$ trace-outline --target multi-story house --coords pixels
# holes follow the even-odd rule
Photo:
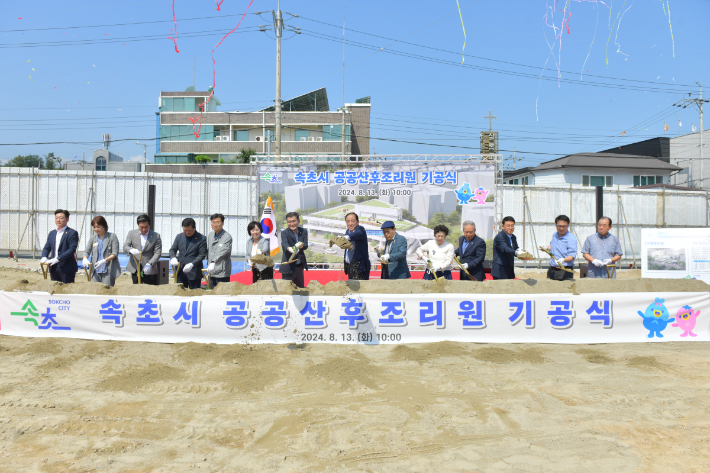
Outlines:
[[[205,111],[201,114],[200,109],[210,95],[210,91],[194,91],[193,86],[182,92],[160,92],[160,110],[157,114],[157,142],[155,158],[155,164],[195,162],[195,156],[202,155],[209,157],[213,163],[230,162],[243,150],[253,149],[259,155],[274,155],[275,112],[273,107],[254,112],[225,112],[216,110],[221,104],[214,95],[209,101]],[[345,155],[369,155],[370,109],[369,96],[335,111],[330,111],[325,87],[282,103],[281,155],[342,155],[343,118],[345,122]]]

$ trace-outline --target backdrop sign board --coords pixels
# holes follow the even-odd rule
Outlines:
[[[416,343],[445,341],[500,343],[594,343],[682,341],[710,341],[710,298],[707,293],[608,293],[573,295],[569,294],[428,294],[424,295],[348,294],[341,296],[290,295],[262,296],[207,296],[191,298],[162,296],[51,295],[47,293],[0,292],[0,335],[161,342],[166,343],[189,342],[229,344],[297,343],[369,344]]]
[[[677,278],[698,279],[710,284],[710,228],[643,228],[642,233],[642,277],[649,278]]]
[[[326,262],[332,260],[335,251],[323,244],[332,236],[343,235],[346,230],[344,218],[347,213],[356,212],[372,243],[385,241],[380,228],[384,221],[394,221],[398,232],[411,242],[433,239],[433,228],[438,224],[445,224],[450,230],[449,241],[455,244],[462,233],[461,223],[469,219],[476,224],[477,234],[485,240],[492,238],[494,229],[494,164],[469,163],[463,162],[457,163],[368,163],[358,164],[324,163],[320,164],[304,162],[285,165],[260,164],[258,171],[259,179],[260,209],[265,207],[269,195],[272,199],[279,228],[285,228],[285,214],[295,210],[301,215],[302,225],[309,231],[310,251],[322,254],[321,259],[311,262]],[[377,260],[375,254],[371,252],[371,261]]]

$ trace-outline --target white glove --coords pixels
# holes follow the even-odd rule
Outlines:
[[[559,258],[561,259],[556,260],[557,263],[560,268],[564,268],[565,267],[564,264],[565,263],[563,258]]]
[[[100,259],[102,260],[97,261],[95,265],[96,270],[97,269],[105,265],[106,264],[106,260],[104,259]]]
[[[87,258],[83,258],[82,265],[85,268],[89,268],[90,263],[88,259]]]
[[[300,250],[298,246],[294,246],[290,248],[290,250],[293,254],[297,254]]]
[[[140,253],[140,251],[135,248],[132,248],[129,250],[130,254],[135,255],[139,255]]]
[[[606,259],[602,261],[603,266],[604,265],[608,265],[612,263],[612,260],[610,259]]]
[[[257,255],[263,255],[263,251],[259,249],[257,249]]]
[[[303,243],[302,242],[298,242],[294,245],[300,249],[303,247]]]
[[[440,272],[441,270],[441,268],[437,266],[434,266],[433,268],[433,272]]]
[[[523,250],[519,249],[517,250],[515,250],[515,255],[518,256],[523,253]]]
[[[170,261],[170,265],[174,267],[178,266],[179,262],[178,262],[177,258],[172,258]]]
[[[183,272],[186,273],[190,272],[193,268],[195,266],[191,263],[189,263],[185,265],[183,269]]]
[[[469,266],[468,263],[463,263],[462,266],[464,269],[468,269]]]
[[[210,273],[214,272],[215,267],[215,263],[211,263],[208,265],[207,272]]]
[[[143,272],[144,274],[148,274],[150,272],[151,268],[151,264],[149,263],[148,263],[144,265]]]
[[[55,264],[59,263],[59,262],[58,258],[53,258],[47,261],[47,263],[51,266],[55,265]]]
[[[382,256],[381,259],[384,262],[388,262],[390,258],[390,257],[391,256],[386,254]]]
[[[593,265],[597,267],[601,267],[603,266],[603,262],[597,259],[594,259],[592,262]]]
[[[47,262],[47,258],[46,257],[42,257],[40,261],[40,264],[43,264]]]
[[[344,238],[349,241],[350,240],[350,236],[348,235],[344,235]]]

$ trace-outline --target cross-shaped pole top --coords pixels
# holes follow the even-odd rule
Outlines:
[[[489,109],[489,114],[488,116],[484,116],[484,119],[488,119],[489,121],[489,131],[492,131],[492,119],[497,119],[498,117],[492,115],[492,111],[490,110]]]

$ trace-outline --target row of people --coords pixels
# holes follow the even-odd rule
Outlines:
[[[450,230],[444,225],[437,225],[433,230],[435,238],[416,249],[416,255],[428,264],[423,279],[428,280],[437,278],[452,279],[452,269],[460,268],[460,281],[485,281],[485,271],[483,265],[487,247],[486,242],[476,234],[475,222],[465,220],[462,225],[463,233],[456,248],[446,240]],[[597,232],[586,239],[582,249],[582,257],[589,262],[587,276],[593,278],[608,278],[605,267],[620,260],[623,254],[618,238],[610,233],[612,222],[609,217],[601,217],[597,224]],[[304,252],[308,247],[308,234],[300,225],[299,215],[294,211],[287,214],[288,228],[281,232],[283,251],[281,269],[284,279],[292,280],[298,287],[304,287],[304,270],[308,268]],[[344,268],[349,280],[368,280],[371,267],[367,232],[359,223],[359,217],[354,211],[345,216],[346,229],[345,238],[353,247],[344,250]],[[555,219],[556,230],[547,249],[552,253],[548,275],[548,279],[559,280],[571,279],[574,274],[564,270],[573,267],[577,252],[577,240],[569,231],[569,218],[563,214]],[[515,258],[525,253],[519,248],[515,234],[515,219],[510,215],[502,220],[502,229],[493,239],[491,276],[495,279],[515,279]],[[407,279],[411,277],[407,260],[407,240],[397,233],[394,222],[388,221],[382,224],[381,229],[385,238],[384,250],[381,255],[382,269],[381,279]],[[617,278],[614,271],[612,277]]]
[[[182,232],[176,236],[169,251],[170,263],[178,273],[178,281],[188,288],[201,288],[203,260],[209,262],[206,269],[213,287],[222,282],[228,282],[231,274],[232,237],[224,228],[224,215],[215,214],[210,217],[211,231],[205,236],[197,232],[194,219],[188,217],[182,221]],[[450,230],[444,225],[434,227],[434,239],[417,248],[416,253],[428,265],[423,279],[452,279],[452,269],[460,268],[460,280],[485,281],[484,259],[486,254],[486,242],[477,235],[474,221],[465,221],[462,226],[463,232],[456,248],[446,240]],[[48,263],[51,280],[73,283],[78,269],[75,256],[79,240],[78,232],[68,227],[70,212],[60,209],[55,212],[56,230],[51,231],[43,249],[41,263]],[[138,283],[138,271],[146,284],[157,285],[157,263],[162,253],[161,235],[151,230],[151,219],[145,213],[137,218],[138,229],[129,231],[122,250],[130,255],[127,267],[134,284]],[[91,222],[94,233],[87,242],[82,263],[85,268],[91,268],[91,280],[112,286],[121,272],[118,256],[120,249],[117,236],[109,231],[105,217],[95,216]],[[304,272],[308,265],[305,254],[308,244],[308,233],[300,224],[300,216],[295,211],[286,214],[287,228],[281,232],[282,258],[280,269],[283,279],[290,280],[299,287],[305,287]],[[586,239],[582,249],[583,257],[589,262],[588,277],[607,277],[604,267],[621,259],[622,252],[619,240],[609,232],[613,224],[609,217],[602,217],[597,224],[597,232]],[[345,272],[351,280],[369,280],[371,267],[367,234],[354,211],[345,216],[346,230],[344,238],[350,242],[343,255]],[[561,214],[555,221],[556,229],[548,249],[552,254],[548,271],[548,279],[562,280],[571,278],[573,273],[563,269],[573,267],[577,252],[577,240],[569,231],[569,218]],[[493,279],[515,279],[515,257],[522,254],[515,236],[515,219],[509,216],[503,219],[501,232],[493,239],[493,258],[491,272]],[[407,240],[397,233],[394,222],[388,220],[381,227],[385,240],[382,254],[382,279],[406,279],[411,277],[407,260]],[[253,282],[263,279],[273,279],[273,267],[251,262],[251,258],[259,254],[270,255],[270,241],[264,237],[261,223],[253,221],[248,225],[245,262],[251,269]]]
[[[211,231],[205,236],[197,232],[195,220],[189,217],[182,221],[182,232],[176,236],[169,251],[170,263],[178,273],[178,282],[189,288],[199,288],[203,277],[203,259],[209,263],[206,269],[213,287],[222,282],[228,282],[231,274],[232,237],[224,228],[224,215],[215,214],[210,217]],[[78,267],[75,254],[79,243],[79,233],[68,226],[70,211],[58,209],[55,213],[56,230],[51,231],[44,246],[40,263],[48,264],[50,280],[74,283]],[[130,255],[126,269],[130,273],[134,284],[139,282],[138,272],[142,273],[142,280],[145,284],[158,285],[157,262],[162,254],[162,242],[160,234],[152,230],[149,215],[142,214],[137,219],[138,229],[129,231],[122,250]],[[118,237],[109,231],[108,224],[103,216],[95,216],[91,222],[94,233],[87,241],[82,262],[83,267],[91,270],[91,281],[113,286],[117,277],[122,273],[118,257],[120,247]]]

